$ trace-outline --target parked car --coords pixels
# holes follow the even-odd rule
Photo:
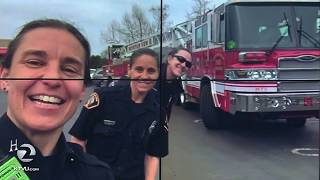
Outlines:
[[[109,76],[105,76],[102,68],[98,68],[93,74],[92,77],[94,85],[98,87],[106,86],[110,85],[109,84],[112,80],[113,79]]]
[[[96,69],[90,69],[90,78],[93,79],[93,76],[96,71]]]
[[[97,68],[92,75],[92,79],[103,79],[104,77],[103,69],[101,68]]]

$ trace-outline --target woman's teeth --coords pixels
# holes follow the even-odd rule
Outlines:
[[[36,96],[32,96],[29,98],[33,101],[39,101],[43,103],[58,104],[62,104],[63,102],[63,100],[59,98],[51,96],[43,95],[38,95]]]

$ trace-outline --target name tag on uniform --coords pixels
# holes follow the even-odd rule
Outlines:
[[[108,120],[104,120],[104,124],[110,126],[114,126],[116,123],[116,121]]]

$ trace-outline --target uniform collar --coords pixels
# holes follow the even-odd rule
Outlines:
[[[18,146],[24,144],[30,144],[30,142],[26,137],[13,123],[9,118],[6,113],[0,118],[0,135],[1,133],[0,140],[0,149],[1,149],[3,153],[9,153],[10,149],[12,149],[16,147],[14,146],[11,147],[11,143],[12,144],[14,145],[16,141],[15,141],[17,138]]]
[[[156,106],[156,93],[154,90],[150,90],[146,96],[143,103],[142,102],[143,109],[150,111],[157,111],[155,110]],[[131,90],[130,85],[126,86],[125,86],[123,90],[120,94],[120,96],[117,96],[118,100],[120,100],[124,102],[129,104],[133,103],[131,99]],[[143,111],[144,112],[139,112],[138,114],[145,112]]]

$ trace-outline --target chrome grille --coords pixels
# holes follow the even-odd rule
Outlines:
[[[304,55],[306,56],[291,57],[279,58],[278,79],[282,81],[280,81],[278,86],[279,92],[302,91],[320,91],[320,56],[314,56]]]
[[[280,92],[297,92],[314,91],[320,91],[320,81],[284,81],[280,81],[278,85],[278,90],[279,88]]]

